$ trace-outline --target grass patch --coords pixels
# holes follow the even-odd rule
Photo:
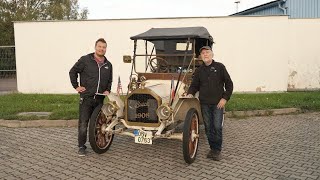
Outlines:
[[[16,119],[20,120],[47,119],[78,119],[78,112],[79,108],[78,104],[79,100],[79,95],[72,95],[40,94],[8,94],[0,96],[0,119]],[[286,93],[276,93],[254,94],[234,94],[226,106],[226,111],[260,110],[286,108],[291,108],[289,107],[300,108],[306,111],[320,111],[320,92],[290,92]],[[34,116],[17,116],[21,112],[52,112],[52,114],[46,118]]]
[[[17,114],[21,112],[52,112],[52,114],[46,118],[49,119],[76,119],[78,115],[78,103],[79,99],[78,95],[58,95],[52,94],[48,95],[42,94],[9,94],[0,96],[0,119],[19,119],[23,120],[38,119],[43,119],[43,117],[31,116],[18,116]]]
[[[226,111],[234,111],[255,110],[278,109],[285,108],[299,108],[305,111],[320,111],[320,92],[286,92],[285,93],[281,93],[247,94],[234,94],[229,101],[226,106]]]

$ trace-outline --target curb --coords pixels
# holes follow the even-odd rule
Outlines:
[[[78,120],[23,120],[0,120],[0,127],[20,128],[39,127],[77,127],[78,123]]]
[[[40,127],[77,127],[78,125],[78,120],[23,120],[0,120],[0,127],[19,128]],[[297,108],[285,108],[283,109],[277,109],[261,110],[241,111],[230,111],[225,113],[226,117],[234,118],[239,117],[263,116],[277,115],[281,115],[301,112],[301,110]]]
[[[262,116],[279,115],[283,115],[288,114],[297,113],[301,112],[301,109],[297,108],[284,108],[282,109],[277,109],[259,110],[241,111],[233,111],[227,112],[225,113],[226,117],[232,117],[230,118],[241,117],[245,117],[258,116]]]

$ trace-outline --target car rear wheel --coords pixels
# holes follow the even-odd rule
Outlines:
[[[111,122],[111,120],[107,120],[106,116],[102,113],[101,108],[102,107],[97,107],[94,111],[90,119],[89,128],[89,141],[93,151],[99,154],[105,153],[110,147],[112,143],[114,136],[114,134],[108,134],[107,132],[103,131]]]
[[[198,113],[196,109],[193,108],[188,111],[184,122],[183,133],[183,153],[185,162],[189,164],[193,163],[196,157],[198,147],[199,139],[199,118]]]

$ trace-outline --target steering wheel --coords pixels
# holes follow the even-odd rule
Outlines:
[[[152,72],[167,72],[168,70],[168,63],[164,58],[158,57],[154,57],[149,60],[150,68]]]

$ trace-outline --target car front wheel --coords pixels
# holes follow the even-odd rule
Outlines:
[[[111,120],[108,121],[105,115],[101,112],[101,107],[97,107],[94,111],[90,119],[89,128],[89,141],[93,151],[99,154],[105,153],[110,147],[112,143],[114,136],[114,134],[103,131],[111,122]]]
[[[188,111],[184,122],[183,133],[183,153],[185,162],[189,164],[193,163],[196,157],[198,147],[199,139],[199,118],[198,113],[196,109],[193,108]]]

